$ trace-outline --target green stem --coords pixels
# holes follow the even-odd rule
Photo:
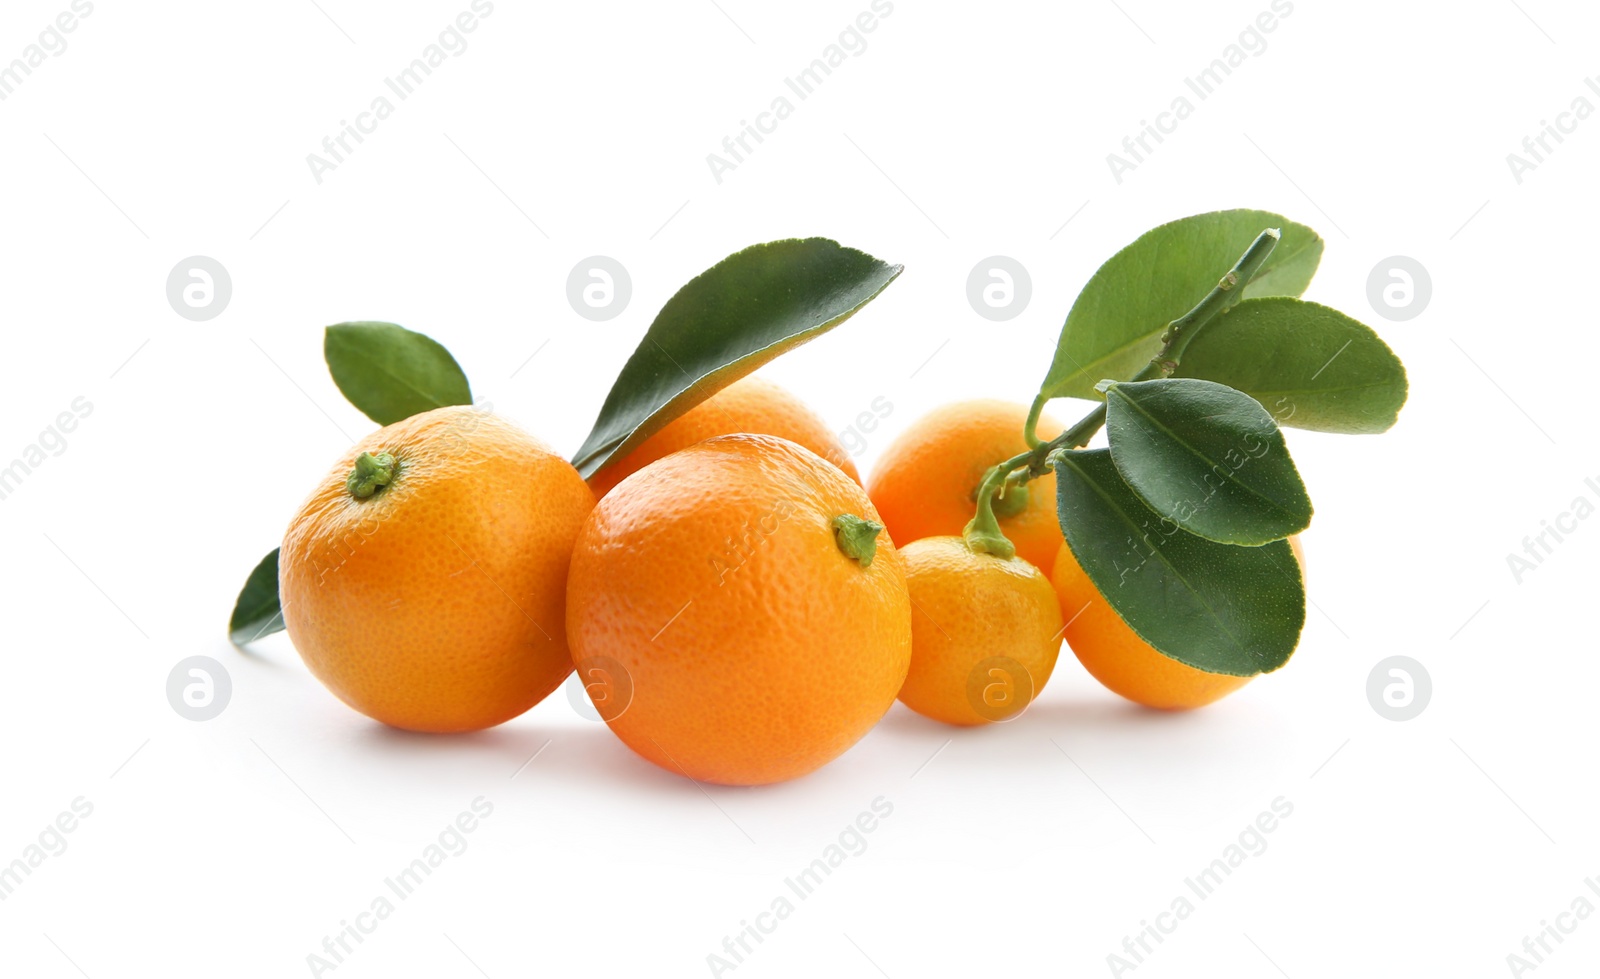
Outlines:
[[[1236,305],[1243,297],[1243,287],[1257,275],[1282,236],[1278,229],[1264,229],[1205,298],[1180,317],[1170,322],[1161,335],[1162,349],[1130,380],[1135,382],[1170,377],[1175,373],[1188,346],[1204,326]],[[1032,404],[1025,434],[1031,449],[997,466],[990,474],[999,471],[1007,475],[1026,465],[1022,481],[1045,474],[1050,453],[1059,449],[1077,449],[1087,444],[1105,423],[1107,409],[1103,401],[1076,423],[1054,439],[1041,443],[1034,434],[1034,427],[1047,399],[1042,394]],[[986,497],[980,488],[980,518]]]
[[[1025,440],[1030,449],[1038,447],[1041,443],[1036,431],[1043,409],[1048,399],[1041,394],[1034,399],[1025,423],[1024,434]]]
[[[995,495],[1007,478],[1009,471],[1005,463],[989,470],[978,489],[976,513],[964,530],[963,535],[968,547],[975,552],[990,554],[1007,560],[1016,554],[1015,545],[1003,534],[993,510]],[[1024,453],[1021,458],[1026,458],[1028,454]]]
[[[1170,323],[1162,335],[1163,348],[1133,380],[1138,381],[1171,376],[1177,369],[1185,349],[1202,327],[1243,299],[1243,287],[1252,280],[1275,248],[1282,235],[1278,229],[1269,228],[1261,232],[1232,268],[1220,280],[1210,293],[1188,312]]]
[[[1087,444],[1103,425],[1106,417],[1106,405],[1103,401],[1046,447],[1046,455],[1052,448],[1079,448]]]

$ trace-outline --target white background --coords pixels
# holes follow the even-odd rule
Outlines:
[[[0,970],[11,976],[291,976],[479,795],[494,814],[336,970],[343,976],[710,975],[707,960],[880,795],[894,813],[731,974],[754,976],[1109,975],[1108,959],[1280,795],[1294,807],[1269,840],[1136,969],[1138,977],[1495,976],[1512,971],[1506,959],[1600,875],[1594,832],[1594,565],[1600,521],[1584,523],[1518,584],[1505,560],[1600,478],[1592,421],[1594,235],[1600,121],[1587,120],[1518,184],[1505,157],[1581,94],[1595,61],[1595,9],[1551,0],[1415,3],[1299,1],[1250,58],[1120,185],[1105,160],[1267,8],[1264,1],[896,4],[854,56],[719,185],[705,159],[868,7],[868,0],[564,5],[501,1],[454,56],[319,185],[305,163],[469,2],[99,3],[0,108],[0,284],[5,296],[0,461],[14,458],[79,395],[94,409],[68,441],[1,504],[0,863],[16,858],[78,796],[94,811],[0,907]],[[859,746],[811,777],[759,789],[702,788],[646,764],[557,694],[515,722],[471,737],[422,737],[383,729],[344,707],[309,677],[283,634],[238,652],[224,634],[235,592],[311,485],[370,423],[342,401],[321,363],[321,327],[345,319],[389,319],[432,334],[456,353],[480,397],[568,454],[578,447],[617,369],[675,287],[733,250],[777,237],[824,234],[908,268],[862,316],[766,369],[842,430],[879,396],[894,406],[857,461],[867,470],[892,436],[933,405],[973,395],[1030,399],[1074,295],[1100,262],[1155,223],[1236,205],[1277,210],[1322,232],[1328,252],[1308,296],[1372,323],[1408,364],[1411,403],[1383,437],[1289,436],[1318,511],[1306,538],[1313,609],[1294,661],[1208,710],[1171,717],[1130,707],[1098,687],[1067,653],[1039,704],[1017,723],[957,732],[896,707]],[[618,258],[632,273],[633,301],[618,319],[593,324],[567,306],[567,272],[594,253]],[[180,319],[164,297],[168,271],[189,255],[213,256],[232,272],[232,303],[209,323]],[[1433,702],[1415,721],[1381,719],[1364,693],[1369,670],[1395,653],[1416,657],[1433,676]],[[968,271],[998,253],[1032,271],[1032,304],[1009,323],[980,319],[965,301]],[[179,718],[163,690],[174,663],[200,653],[226,664],[234,699],[215,721]],[[1413,256],[1432,273],[1432,303],[1406,323],[1382,319],[1367,302],[1367,274],[1390,255]],[[0,63],[22,54],[68,0],[9,0],[0,11]],[[1600,957],[1600,920],[1589,918],[1537,968],[1539,977],[1592,975]]]

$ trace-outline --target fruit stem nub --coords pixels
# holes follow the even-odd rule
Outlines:
[[[381,451],[375,455],[368,452],[362,452],[357,458],[353,469],[347,480],[346,487],[349,493],[357,499],[367,499],[392,482],[395,468],[395,459],[389,452]]]
[[[882,524],[846,513],[834,517],[831,523],[839,550],[848,557],[859,562],[862,568],[869,568],[875,556],[877,535],[885,528]]]

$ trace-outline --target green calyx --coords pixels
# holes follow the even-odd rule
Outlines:
[[[846,513],[835,517],[831,523],[839,550],[848,557],[858,562],[862,568],[869,568],[875,556],[877,536],[884,528],[882,524]]]
[[[396,462],[393,456],[388,452],[380,451],[376,455],[366,452],[360,453],[346,484],[347,491],[356,499],[367,499],[392,482],[395,474]]]

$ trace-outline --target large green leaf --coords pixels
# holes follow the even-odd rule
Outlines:
[[[1246,677],[1275,670],[1287,661],[1297,644],[1306,613],[1301,572],[1286,540],[1253,548],[1207,541],[1170,524],[1148,508],[1121,479],[1107,449],[1063,453],[1057,465],[1058,515],[1067,543],[1095,586],[1117,613],[1144,641],[1170,658],[1208,672]]]
[[[285,626],[280,605],[278,581],[279,549],[275,548],[259,562],[250,574],[238,597],[230,621],[229,631],[231,642],[244,645],[264,636],[283,630]]]
[[[1313,508],[1280,430],[1263,406],[1250,396],[1213,381],[1190,379],[1160,379],[1111,385],[1106,389],[1108,438],[1111,457],[1119,474],[1150,508],[1191,533],[1212,541],[1256,547],[1306,529]]]
[[[1291,297],[1247,299],[1197,333],[1184,354],[1177,375],[1210,379],[1248,393],[1262,403],[1280,425],[1337,433],[1377,433],[1391,428],[1407,398],[1407,375],[1399,359],[1371,328],[1331,308]]]
[[[349,322],[327,327],[324,345],[325,359],[335,383],[350,402],[379,425],[387,425],[441,406],[472,404],[467,378],[446,348],[429,337],[391,323],[375,322]]]
[[[1102,265],[1079,294],[1063,325],[1055,358],[1041,388],[1041,397],[1100,398],[1095,386],[1101,379],[1131,377],[1159,352],[1164,328],[1206,296],[1258,235],[1267,228],[1279,228],[1282,237],[1267,262],[1243,289],[1243,296],[1298,295],[1307,287],[1320,261],[1324,242],[1314,231],[1271,212],[1241,209],[1206,213],[1174,221],[1147,232]]]
[[[784,240],[753,246],[726,258],[682,287],[663,307],[615,381],[592,430],[572,462],[586,478],[631,449],[690,408],[784,352],[833,328],[878,295],[903,269],[825,238]]]

